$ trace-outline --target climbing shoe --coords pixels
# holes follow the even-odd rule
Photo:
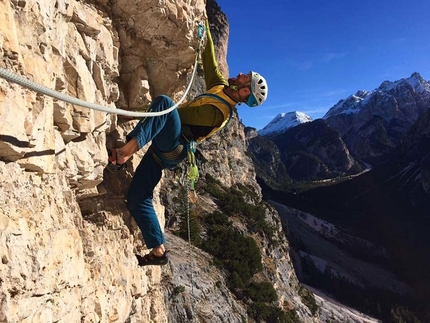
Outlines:
[[[157,265],[160,266],[166,265],[168,262],[168,258],[167,253],[169,252],[168,250],[164,252],[163,256],[158,257],[153,254],[151,252],[142,257],[143,256],[137,255],[136,255],[138,262],[139,266]]]

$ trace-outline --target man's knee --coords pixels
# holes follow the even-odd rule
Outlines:
[[[137,194],[131,189],[130,189],[127,194],[127,206],[130,212],[140,212],[145,210],[149,208],[150,209],[152,205],[152,194],[142,194],[142,191]]]
[[[173,100],[169,97],[166,95],[160,95],[155,98],[152,104],[151,110],[154,111],[160,111],[165,110],[173,106],[174,104]]]

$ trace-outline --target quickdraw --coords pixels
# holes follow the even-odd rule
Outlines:
[[[196,162],[195,154],[197,145],[198,144],[194,141],[190,141],[187,145],[188,164],[187,175],[190,183],[189,186],[190,190],[189,197],[191,203],[195,204],[197,201],[197,195],[195,191],[195,184],[199,177],[199,171]]]

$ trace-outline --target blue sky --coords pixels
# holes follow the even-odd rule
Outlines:
[[[216,0],[228,19],[230,30],[227,61],[229,66],[230,75],[235,76],[239,72],[257,71],[266,78],[269,86],[269,97],[262,107],[250,108],[244,105],[239,107],[239,116],[245,125],[261,129],[281,112],[298,111],[304,112],[314,119],[322,117],[330,108],[340,100],[360,90],[372,91],[385,80],[394,81],[408,77],[414,72],[419,72],[424,79],[430,80],[430,0],[405,1],[401,0],[332,0],[328,1],[316,0],[259,0]]]

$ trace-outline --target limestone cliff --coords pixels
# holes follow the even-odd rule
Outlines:
[[[209,255],[188,245],[185,241],[167,233],[172,256],[170,264],[165,267],[138,268],[134,254],[146,252],[141,236],[129,214],[124,203],[127,186],[142,153],[137,154],[128,164],[127,171],[113,174],[105,170],[107,159],[106,146],[119,145],[136,121],[62,102],[0,79],[0,322],[242,322],[247,320],[247,309],[226,287],[224,274],[214,266]],[[156,95],[167,94],[176,100],[183,94],[192,66],[197,42],[196,25],[206,17],[206,3],[202,0],[191,1],[121,0],[116,1],[34,0],[0,0],[0,66],[40,84],[80,99],[114,108],[144,110]],[[254,167],[246,152],[243,127],[235,116],[228,127],[220,135],[200,146],[206,161],[201,167],[201,175],[208,173],[222,181],[227,188],[241,183],[253,192],[253,203],[261,203],[261,190],[256,183]],[[257,239],[263,255],[261,276],[271,281],[276,288],[279,308],[295,312],[299,321],[310,322],[315,320],[298,295],[299,286],[288,255],[289,246],[274,208],[266,207],[266,219],[275,229],[276,245],[261,237]],[[174,180],[166,175],[154,197],[160,222],[164,225],[165,207],[171,207]],[[203,196],[199,202],[205,209],[217,209],[214,202]],[[192,267],[187,261],[188,252],[196,259]]]

